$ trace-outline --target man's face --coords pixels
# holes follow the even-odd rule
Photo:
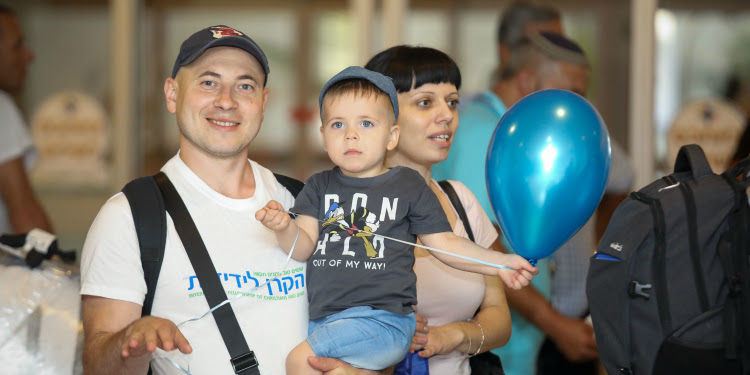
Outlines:
[[[268,95],[268,89],[263,88],[265,74],[259,62],[248,53],[240,49],[231,47],[217,47],[209,49],[194,62],[179,69],[176,79],[168,78],[165,84],[165,92],[168,110],[176,115],[178,125],[181,133],[180,140],[181,153],[188,154],[196,152],[223,159],[239,156],[246,157],[248,147],[259,131]]]
[[[9,14],[0,14],[0,89],[11,93],[16,94],[22,89],[27,73],[27,68],[33,57],[33,53],[25,43],[23,35],[20,26],[16,17]]]
[[[551,62],[553,63],[544,64],[537,76],[535,91],[547,89],[561,89],[571,91],[585,97],[587,91],[589,80],[589,69],[583,66],[564,62]]]

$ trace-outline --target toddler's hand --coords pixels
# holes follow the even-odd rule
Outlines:
[[[520,289],[528,284],[538,272],[537,267],[532,266],[526,259],[516,254],[504,254],[503,264],[513,269],[514,271],[503,269],[498,269],[498,274],[499,276],[507,286],[513,289]]]
[[[257,211],[255,215],[255,218],[268,228],[275,231],[280,231],[285,229],[289,226],[291,219],[289,215],[284,210],[283,206],[278,201],[270,200],[265,207]]]

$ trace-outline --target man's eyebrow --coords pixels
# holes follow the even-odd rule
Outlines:
[[[208,76],[218,78],[222,78],[220,77],[222,76],[217,73],[210,71],[205,71],[199,75],[199,77]]]
[[[250,80],[254,82],[259,82],[252,75],[248,74],[243,74],[236,77],[236,80]],[[221,75],[215,72],[211,71],[205,71],[198,76],[199,77],[203,77],[208,76],[216,78],[221,78]]]
[[[237,77],[237,80],[250,80],[254,82],[258,82],[252,75],[248,74],[244,74]]]

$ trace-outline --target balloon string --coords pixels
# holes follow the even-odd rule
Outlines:
[[[458,254],[453,253],[446,251],[418,244],[409,242],[379,234],[355,228],[347,228],[352,230],[377,236],[397,242],[413,246],[422,248],[444,254],[460,258],[466,260],[482,264],[496,268],[508,270],[513,271],[517,271],[510,267],[489,262]],[[284,212],[294,216],[298,216],[299,214],[292,212],[288,211],[284,211]],[[316,218],[314,219],[324,224],[324,221]]]
[[[209,310],[199,317],[190,319],[177,324],[178,329],[187,323],[200,320],[207,316],[217,309],[238,299],[247,295],[257,289],[265,286],[272,281],[278,280],[279,276],[276,277],[254,287],[247,291],[225,300]],[[185,359],[187,366],[187,370],[171,359],[154,353],[151,360],[164,359],[179,370],[188,375],[191,375],[190,370],[188,354],[181,353]],[[300,230],[298,225],[298,230],[294,241],[283,266],[282,267],[282,271],[286,270],[296,245],[299,236]]]

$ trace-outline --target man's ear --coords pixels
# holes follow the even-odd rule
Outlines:
[[[522,97],[523,97],[534,92],[536,87],[536,77],[534,73],[530,69],[526,68],[522,68],[518,73],[516,81],[517,88]]]
[[[176,108],[177,84],[176,80],[170,77],[166,79],[164,86],[164,90],[167,108],[170,113],[176,113]]]
[[[511,54],[510,50],[507,45],[503,44],[498,44],[498,59],[499,65],[497,66],[506,66]]]
[[[264,88],[263,91],[263,100],[262,111],[265,112],[265,109],[269,95],[269,90],[268,88]]]
[[[395,124],[390,128],[389,140],[386,147],[388,151],[395,149],[398,144],[398,142],[400,134],[400,130],[399,125]]]
[[[268,88],[264,88],[262,95],[262,108],[260,116],[261,116],[261,124],[262,124],[265,118],[265,108],[268,98],[269,94],[269,90]]]

